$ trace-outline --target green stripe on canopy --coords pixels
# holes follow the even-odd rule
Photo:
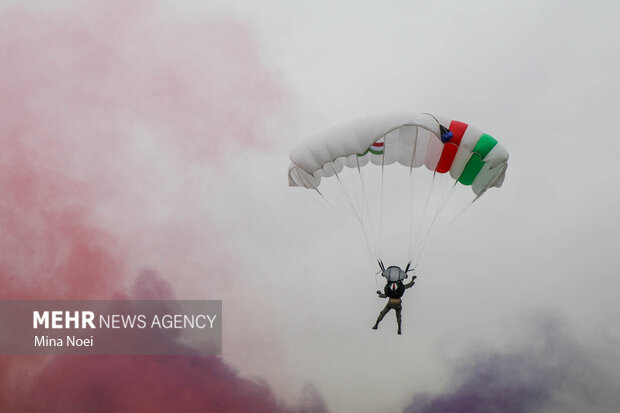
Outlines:
[[[472,152],[480,154],[481,159],[484,159],[497,143],[497,140],[491,136],[487,134],[483,134],[479,139],[474,148]]]
[[[464,185],[471,185],[482,168],[485,163],[483,160],[495,146],[498,141],[488,134],[483,134],[479,139],[474,148],[471,156],[459,178],[459,182]]]
[[[370,152],[371,153],[377,155],[382,155],[383,153],[383,148],[379,150],[375,150],[370,147],[364,152],[365,153],[357,154],[358,157],[362,157],[368,153]]]

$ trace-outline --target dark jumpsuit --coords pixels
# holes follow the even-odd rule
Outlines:
[[[391,309],[395,309],[399,332],[400,333],[402,319],[401,314],[402,310],[401,299],[406,289],[411,288],[415,283],[415,277],[408,283],[403,285],[402,281],[392,282],[388,282],[384,288],[385,294],[379,294],[379,298],[389,298],[388,302],[384,308],[380,313],[376,322],[375,327],[377,327],[380,322]]]

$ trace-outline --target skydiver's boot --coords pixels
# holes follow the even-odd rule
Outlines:
[[[399,321],[398,326],[398,335],[401,335],[401,324]]]
[[[378,328],[378,321],[372,328],[372,329],[377,330]]]

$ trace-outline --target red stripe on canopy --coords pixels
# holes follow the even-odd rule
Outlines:
[[[466,123],[452,120],[449,129],[452,132],[453,136],[451,140],[445,144],[439,161],[435,170],[440,173],[444,173],[449,171],[455,157],[462,138],[468,126]]]

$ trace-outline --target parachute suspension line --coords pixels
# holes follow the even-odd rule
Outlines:
[[[357,231],[352,227],[350,222],[346,220],[338,210],[329,201],[321,192],[318,188],[313,188],[324,202],[319,202],[323,208],[324,208],[332,214],[338,219],[343,222],[348,231],[352,233],[354,237],[360,238],[362,242],[365,242],[369,252],[368,258],[370,261],[370,267],[374,268],[375,262],[376,258],[371,249],[369,245],[368,240],[364,233],[364,237],[361,237],[358,231]],[[375,284],[377,289],[379,288],[377,282],[376,274],[373,274],[373,278],[375,279]]]
[[[431,222],[427,229],[425,234],[420,241],[421,245],[416,258],[416,264],[420,261],[422,254],[425,249],[429,239],[433,227],[440,212],[446,204],[449,198],[452,191],[456,185],[453,185],[448,194],[443,201],[439,202],[435,211]],[[433,196],[435,180],[436,176],[436,172],[433,173],[433,179],[429,193],[428,200]],[[428,201],[427,204],[428,207]]]
[[[409,217],[408,228],[409,232],[408,237],[409,241],[408,246],[408,252],[407,257],[410,263],[413,257],[414,253],[413,227],[414,223],[413,208],[413,198],[415,190],[415,186],[416,182],[415,177],[414,162],[417,146],[418,131],[418,127],[415,127],[415,135],[413,143],[414,143],[412,155],[410,162],[409,185],[409,212],[408,210]],[[414,263],[415,268],[416,263]]]
[[[349,205],[347,205],[343,197],[334,195],[333,199],[333,203],[329,202],[328,197],[326,197],[317,189],[319,188],[314,188],[321,196],[324,201],[332,208],[334,213],[340,209],[344,210],[344,212],[349,214],[350,216],[354,216],[355,214],[351,209]],[[344,219],[345,219],[339,212],[337,215]],[[335,205],[340,206],[337,209]],[[351,224],[346,224],[349,225]]]
[[[358,237],[362,238],[368,250],[371,267],[372,268],[379,259],[376,253],[377,248],[373,245],[372,236],[367,233],[367,227],[364,222],[363,212],[362,216],[355,207],[351,198],[346,190],[342,181],[332,161],[330,165],[334,173],[342,198],[339,203],[345,210],[358,221],[362,228],[362,236],[360,237],[360,233],[352,228],[350,223],[338,211],[317,188],[314,188],[325,202],[330,207],[332,212],[341,220],[342,220],[350,231],[355,233],[357,238]],[[376,286],[378,287],[376,277],[374,277]],[[364,200],[367,204],[367,199],[365,196]]]
[[[443,200],[439,202],[435,211],[432,221],[427,230],[427,232],[423,239],[422,245],[418,254],[417,261],[418,263],[421,258],[422,254],[429,242],[431,237],[432,229],[439,215],[448,203],[448,202],[454,193],[454,189],[457,187],[458,181],[456,181],[451,187],[447,194],[444,196]],[[436,239],[447,227],[467,209],[475,202],[476,198],[464,208],[452,219],[444,226],[439,231],[439,232],[433,235],[432,239]]]
[[[342,221],[347,229],[353,233],[355,237],[359,237],[359,234],[352,229],[351,225],[333,205],[329,201],[319,190],[318,188],[313,188],[319,195],[322,198],[323,202],[320,202],[321,205],[338,219]]]
[[[371,262],[371,268],[375,267],[374,266],[373,258],[374,256],[368,244],[367,239],[362,239],[366,237],[360,237],[359,232],[352,228],[351,223],[344,218],[339,212],[327,199],[318,189],[319,188],[314,188],[315,190],[323,200],[324,202],[320,202],[321,205],[331,213],[335,215],[339,219],[343,222],[348,231],[352,233],[354,237],[362,238],[361,242],[365,242],[368,249],[369,255],[369,259]],[[375,283],[377,286],[376,278],[375,276]]]
[[[411,166],[409,173],[409,185],[408,208],[408,249],[407,258],[410,262],[411,258],[413,249],[413,234],[412,236],[413,228],[413,223],[412,225],[413,217],[413,212],[412,208],[413,200],[412,201],[413,193],[413,188],[414,184],[413,175],[413,169]]]
[[[360,182],[360,186],[362,191],[362,198],[363,202],[362,207],[362,216],[364,216],[364,212],[365,210],[368,214],[369,212],[369,207],[366,195],[365,187],[359,162],[359,158],[357,156],[356,159],[356,164],[359,178]],[[371,229],[372,231],[372,222],[370,222]]]
[[[436,180],[436,172],[434,172],[431,184],[426,195],[425,205],[419,218],[418,227],[415,238],[417,244],[421,245],[424,243],[420,236],[422,232],[423,222],[427,212],[432,194],[433,194]],[[417,267],[419,258],[420,258],[419,252],[416,258],[415,256],[414,267]],[[409,258],[414,258],[413,256]]]
[[[344,186],[334,166],[333,162],[330,162],[332,169],[333,170],[340,188],[346,199],[349,204],[351,210],[357,219],[362,228],[363,237],[371,257],[377,258],[375,254],[373,253],[373,249],[370,240],[366,231],[366,226],[364,225],[363,216],[358,212],[353,203],[353,202],[346,191]]]
[[[438,205],[437,213],[440,213],[447,204],[450,199],[454,194],[455,193],[454,189],[457,187],[458,181],[455,181],[448,192],[445,196],[443,201]]]
[[[375,260],[371,264],[371,268],[374,268],[375,263],[378,259],[377,253],[377,247],[374,242],[376,234],[372,220],[371,209],[369,204],[361,169],[359,163],[359,159],[360,158],[356,157],[356,161],[358,174],[362,193],[362,218],[364,222],[364,211],[366,212],[366,216],[368,219],[368,229],[370,233],[370,238],[366,231],[366,227],[362,221],[362,224],[365,235],[367,239],[367,244],[372,245],[373,252],[369,255]]]
[[[381,174],[381,191],[380,209],[379,244],[379,257],[382,261],[383,256],[382,252],[383,252],[382,248],[383,244],[383,224],[384,190],[384,175],[385,157],[385,153],[387,149],[385,145],[385,137],[384,139],[384,147],[382,155]]]
[[[333,162],[329,162],[335,175],[341,192],[344,196],[344,200],[348,203],[349,212],[356,217],[360,224],[362,224],[361,218],[358,212],[350,198],[334,166]]]
[[[479,197],[477,197],[469,203],[456,214],[448,223],[435,234],[433,236],[429,241],[429,243],[440,236],[449,226],[453,223],[463,214],[468,210]]]

